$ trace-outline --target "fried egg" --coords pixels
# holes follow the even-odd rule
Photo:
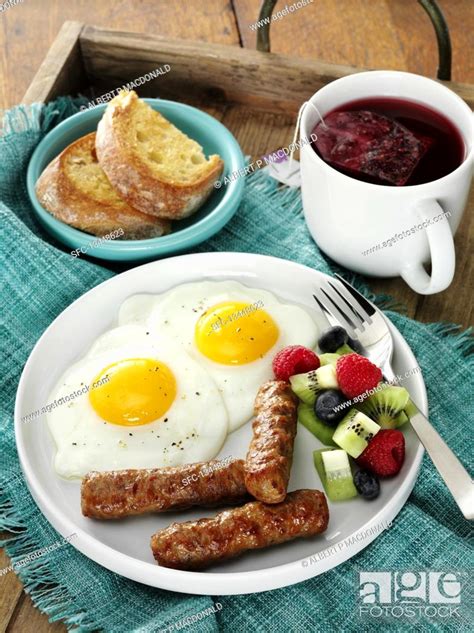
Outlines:
[[[139,325],[132,324],[110,330],[98,338],[86,356],[65,373],[51,395],[50,402],[62,403],[47,414],[47,421],[57,448],[54,464],[57,473],[66,478],[82,477],[91,470],[105,471],[117,469],[162,467],[209,460],[216,456],[224,443],[228,430],[228,417],[221,395],[215,383],[206,371],[182,349],[171,342],[154,337]],[[72,398],[72,393],[85,392]]]
[[[128,299],[123,305],[119,314],[119,323],[144,323],[148,331],[172,341],[186,351],[213,378],[221,394],[228,413],[230,431],[235,430],[252,418],[255,397],[262,383],[273,378],[272,363],[275,354],[286,346],[299,344],[311,348],[315,347],[318,334],[318,328],[306,310],[299,306],[281,302],[272,293],[260,289],[247,287],[235,281],[206,281],[182,285],[152,299],[151,295],[137,295]]]

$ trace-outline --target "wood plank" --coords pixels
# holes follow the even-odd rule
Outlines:
[[[333,0],[314,0],[309,4],[271,23],[270,31],[271,51],[290,54],[303,58],[338,64],[365,67],[380,67],[393,68],[400,67],[400,62],[396,36],[391,25],[389,10],[384,0],[373,0],[369,3],[364,0],[347,0],[338,3]],[[235,6],[243,45],[248,48],[256,48],[256,32],[250,27],[255,23],[259,10],[259,0],[237,0]],[[285,6],[286,2],[277,2],[274,14]]]
[[[54,41],[32,82],[23,98],[22,103],[46,102],[58,95],[75,94],[86,88],[87,82],[83,66],[79,42],[79,36],[83,27],[82,23],[70,21],[64,23],[57,37]]]
[[[66,625],[61,622],[50,622],[47,616],[35,607],[29,595],[23,594],[19,607],[14,616],[9,623],[7,630],[6,628],[7,633],[27,633],[31,632],[38,633],[65,633],[67,629]]]
[[[47,616],[38,610],[34,605],[30,597],[23,592],[23,586],[19,578],[12,570],[5,574],[0,576],[0,632],[17,633],[33,632],[38,633],[64,633],[67,629],[63,623],[50,623]],[[6,568],[12,563],[3,548],[0,551],[0,569]],[[9,537],[9,533],[1,533],[0,537],[4,539]]]
[[[292,141],[295,123],[294,116],[287,113],[256,111],[252,110],[245,106],[236,104],[228,107],[223,122],[232,132],[241,146],[244,154],[249,155],[254,160],[283,147],[288,146]]]
[[[32,79],[65,20],[74,21],[119,29],[132,29],[138,32],[145,32],[175,37],[191,38],[197,40],[239,45],[239,37],[231,4],[228,0],[180,0],[144,0],[118,3],[112,0],[102,0],[96,3],[89,0],[76,0],[66,3],[62,0],[28,0],[0,14],[0,39],[3,43],[0,58],[0,75],[8,80],[0,83],[0,109],[10,107],[20,102]]]
[[[406,70],[432,77],[436,75],[438,60],[438,53],[434,30],[426,14],[419,5],[411,0],[403,0],[395,2],[389,0],[385,0],[390,12],[390,19],[397,36],[398,42],[406,63]],[[452,64],[452,79],[459,82],[474,83],[474,62],[472,33],[474,28],[474,3],[470,0],[437,0],[447,22],[450,32],[453,53]]]
[[[274,111],[294,111],[319,88],[335,79],[360,70],[356,68],[300,59],[275,53],[264,53],[222,45],[197,43],[90,27],[85,27],[80,37],[86,71],[89,77],[113,82],[116,86],[121,78],[140,75],[168,62],[173,69],[159,80],[164,94],[183,94],[192,89],[203,92],[209,98],[248,104]],[[461,95],[474,106],[474,86],[446,83]]]
[[[436,75],[438,53],[434,30],[426,13],[414,0],[343,0],[314,0],[306,6],[272,22],[270,30],[271,50],[313,60],[369,68],[382,68],[406,70],[432,77]],[[472,33],[474,26],[474,3],[470,0],[438,0],[447,20],[450,29],[453,49],[453,79],[458,82],[474,83],[474,63]],[[257,21],[261,0],[235,0],[234,4],[242,42],[246,48],[254,49],[256,45],[256,31],[250,27]],[[294,4],[294,0],[286,0],[277,3],[273,14],[287,6]]]
[[[16,575],[12,570],[7,573],[0,576],[0,632],[5,631],[10,620],[22,595],[22,584]],[[11,562],[4,549],[0,549],[0,569],[6,569],[11,563]],[[0,538],[5,539],[9,537],[8,533],[2,533]]]

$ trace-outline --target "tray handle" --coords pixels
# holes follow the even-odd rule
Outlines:
[[[451,78],[452,54],[451,41],[448,26],[443,14],[440,8],[435,0],[417,0],[429,16],[434,28],[437,40],[439,60],[437,75],[437,79],[449,81]],[[257,50],[264,52],[270,52],[270,31],[271,17],[277,0],[263,0],[260,10],[258,20],[264,22],[257,32]]]

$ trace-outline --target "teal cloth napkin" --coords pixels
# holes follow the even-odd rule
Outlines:
[[[463,572],[471,570],[470,526],[461,515],[429,459],[426,455],[414,491],[391,527],[383,532],[371,545],[343,565],[309,581],[279,590],[244,596],[203,597],[157,590],[122,578],[96,564],[66,544],[15,570],[34,602],[52,621],[62,619],[76,631],[141,632],[189,629],[195,631],[277,632],[410,630],[455,631],[469,630],[464,582],[460,615],[447,618],[384,619],[359,615],[359,571],[420,571]],[[7,113],[0,148],[1,159],[0,184],[2,299],[2,372],[4,387],[1,400],[0,529],[11,533],[3,543],[14,564],[27,556],[59,541],[60,537],[41,514],[28,492],[19,464],[14,438],[13,425],[14,400],[21,371],[36,341],[55,317],[80,295],[115,274],[113,270],[93,261],[73,260],[66,250],[41,230],[33,218],[26,191],[25,174],[32,151],[47,131],[77,110],[82,101],[61,99],[47,106],[19,107]],[[473,341],[470,333],[446,324],[421,324],[389,309],[386,313],[410,344],[422,369],[428,391],[431,420],[466,466],[472,468],[472,452],[468,437],[474,420]],[[321,254],[309,235],[302,216],[299,190],[281,189],[275,182],[260,172],[248,178],[243,203],[232,221],[217,235],[195,250],[256,252],[296,261],[329,274],[337,268]],[[390,307],[385,297],[370,297],[382,306]],[[361,279],[355,279],[359,286],[370,296]]]

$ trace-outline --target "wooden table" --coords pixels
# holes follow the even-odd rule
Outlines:
[[[0,62],[3,79],[0,86],[0,107],[4,109],[19,103],[64,20],[75,20],[99,26],[194,40],[255,48],[256,33],[250,27],[257,19],[260,0],[142,0],[138,2],[120,2],[105,0],[25,0],[0,15],[2,45]],[[434,77],[436,73],[437,52],[434,34],[426,15],[415,0],[315,0],[310,4],[272,24],[271,41],[273,51],[336,63],[372,68],[387,68],[407,70]],[[474,240],[474,220],[466,214],[455,238],[457,259],[455,279],[449,289],[436,295],[424,297],[415,294],[400,279],[386,280],[370,280],[373,290],[391,295],[406,306],[408,315],[425,322],[444,320],[467,326],[473,324],[472,314],[474,286],[473,254]],[[51,624],[33,605],[15,574],[9,573],[0,577],[0,631],[21,632],[66,631],[62,623]],[[470,0],[439,0],[450,28],[453,46],[453,81],[474,83],[474,3]],[[0,569],[11,563],[2,550],[0,556]]]

